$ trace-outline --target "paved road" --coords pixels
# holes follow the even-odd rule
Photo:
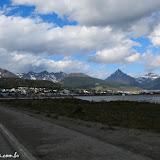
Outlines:
[[[8,155],[14,155],[15,151],[10,145],[3,135],[0,133],[0,153],[0,159],[4,159],[2,158],[1,157],[2,156],[7,154]],[[13,158],[4,158],[7,159],[15,159]],[[19,160],[21,159],[19,158],[15,158]]]
[[[46,160],[150,160],[150,158],[137,154],[115,146],[85,135],[77,132],[57,125],[38,119],[32,117],[15,111],[0,107],[0,122],[8,128],[18,139],[37,159]]]

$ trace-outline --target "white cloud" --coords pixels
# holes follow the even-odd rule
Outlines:
[[[35,56],[29,53],[17,53],[16,51],[14,52],[8,52],[6,49],[0,48],[0,67],[6,69],[15,73],[20,72],[26,72],[33,71],[38,72],[46,70],[50,72],[57,72],[62,71],[67,73],[74,72],[87,71],[89,68],[89,66],[80,61],[76,60],[72,60],[72,58],[65,58],[59,61],[49,60],[51,59],[45,59],[39,56]]]
[[[145,61],[147,63],[145,67],[145,71],[148,72],[155,71],[153,70],[160,69],[160,55],[156,54],[155,56],[152,52],[152,50],[148,50],[147,53],[144,53],[143,56],[144,63]]]
[[[158,25],[157,25],[154,29],[152,33],[150,33],[149,37],[154,46],[160,46],[160,24]]]
[[[65,26],[62,28],[58,27],[52,23],[44,23],[42,19],[38,18],[36,19],[11,16],[6,16],[5,13],[11,10],[6,8],[0,11],[0,63],[2,68],[6,64],[7,69],[12,70],[15,72],[20,72],[32,70],[39,71],[43,70],[71,72],[86,71],[91,67],[78,60],[72,60],[72,58],[66,59],[66,57],[71,57],[78,53],[85,53],[89,56],[88,61],[92,63],[105,64],[121,64],[125,65],[131,63],[143,62],[144,58],[147,64],[146,70],[152,70],[158,68],[159,58],[158,56],[150,56],[152,61],[147,60],[148,54],[141,54],[132,48],[134,46],[141,45],[129,39],[131,35],[137,38],[141,36],[150,38],[150,39],[154,46],[160,46],[160,25],[157,18],[150,17],[155,13],[158,13],[160,8],[160,1],[158,0],[153,1],[149,0],[137,0],[133,1],[123,0],[80,0],[82,1],[76,0],[33,0],[11,0],[16,5],[29,5],[36,6],[36,12],[43,14],[55,12],[62,17],[66,14],[69,19],[78,21],[80,25],[74,26]],[[58,54],[63,55],[64,59],[59,61],[44,59],[44,57],[53,55],[54,54]],[[111,24],[123,24],[121,25],[129,24],[125,32],[123,27],[118,29]],[[102,71],[97,71],[98,77],[102,77],[104,72]],[[87,72],[91,75],[97,75],[92,72]],[[97,52],[93,55],[90,53]]]
[[[158,55],[153,58],[155,59],[149,60],[150,61],[146,66],[145,71],[148,72],[158,69],[160,69],[160,56]]]
[[[131,25],[130,29],[129,29],[132,34],[135,38],[142,36],[144,37],[148,37],[149,35],[153,30],[157,22],[157,19],[153,19],[152,17],[146,17],[148,18],[144,18],[131,24]]]
[[[102,69],[97,69],[97,71],[95,67],[94,70],[89,69],[92,71],[84,72],[91,77],[97,78],[100,79],[105,79],[110,76],[110,72],[109,74],[108,71],[105,69],[100,70]],[[93,71],[94,71],[94,72],[93,73]]]
[[[60,54],[64,56],[73,56],[74,54],[82,52],[89,53],[96,51],[99,51],[110,48],[118,44],[122,44],[125,40],[129,40],[127,39],[125,34],[121,30],[113,31],[111,27],[97,27],[75,26],[66,26],[62,28],[56,27],[52,24],[44,23],[39,19],[35,19],[18,17],[10,16],[8,17],[4,15],[0,15],[0,47],[5,48],[11,52],[15,51],[20,52],[28,52],[39,55],[44,54],[42,55],[47,55]]]
[[[91,62],[102,64],[116,64],[114,63],[123,64],[127,64],[135,62],[139,62],[141,57],[140,53],[137,53],[136,50],[135,50],[131,48],[133,45],[137,45],[139,44],[134,44],[132,41],[128,40],[124,39],[126,40],[120,41],[122,42],[118,44],[111,48],[105,49],[101,51],[99,51],[95,54],[94,55],[90,55],[88,61]]]
[[[39,60],[39,66],[37,67],[38,69],[42,67],[45,68],[42,70],[47,69],[47,71],[51,72],[56,71],[56,72],[58,71],[62,71],[68,73],[75,72],[73,73],[78,72],[87,71],[89,69],[89,65],[85,64],[82,62],[77,60],[73,60],[70,58],[64,58],[63,60],[57,61],[46,59]]]
[[[113,30],[110,26],[104,27],[97,27],[75,26],[66,26],[62,28],[54,26],[53,24],[43,23],[41,19],[21,18],[23,17],[6,16],[2,14],[0,17],[0,48],[4,48],[7,52],[12,53],[16,53],[16,58],[19,58],[24,65],[23,69],[25,70],[25,67],[30,69],[36,67],[31,65],[27,66],[24,61],[28,59],[28,55],[31,55],[31,63],[34,59],[34,64],[38,64],[39,69],[45,68],[45,66],[48,70],[50,65],[53,69],[57,64],[63,72],[67,67],[71,72],[72,68],[68,66],[74,62],[68,61],[56,62],[52,63],[53,61],[43,59],[43,57],[48,56],[55,54],[59,54],[65,57],[73,56],[77,53],[84,53],[89,54],[96,51],[96,55],[89,56],[89,62],[110,64],[115,63],[119,63],[123,64],[127,63],[138,62],[140,55],[135,50],[131,49],[134,46],[140,45],[138,43],[131,40],[127,37],[125,33],[120,30]],[[82,65],[85,66],[79,62],[74,61],[76,65],[77,70],[79,71]],[[42,57],[43,61],[37,60]],[[15,54],[12,58],[15,60]],[[64,62],[64,68],[62,67],[63,65]],[[78,69],[79,64],[80,68]],[[9,60],[12,61],[12,59]]]
[[[35,6],[36,8],[36,12],[43,14],[47,14],[55,12],[56,13],[61,17],[65,15],[67,15],[69,19],[78,21],[80,23],[78,24],[87,25],[98,25],[118,24],[127,23],[130,21],[138,20],[144,17],[150,16],[151,15],[160,11],[160,1],[158,0],[133,0],[135,1],[129,0],[76,0],[25,0],[12,0],[13,4],[16,5],[26,5]]]
[[[12,12],[10,11],[12,11],[18,8],[19,7],[12,7],[14,6],[10,7],[7,7],[7,5],[3,5],[2,8],[0,5],[0,15],[3,14],[7,15],[8,14]]]

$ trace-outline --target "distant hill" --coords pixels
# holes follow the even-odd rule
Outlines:
[[[7,70],[3,69],[0,68],[0,78],[18,78],[18,76],[17,76],[11,72]]]
[[[140,86],[145,89],[150,88],[155,85],[157,84],[157,80],[156,79],[160,78],[160,76],[157,74],[153,73],[149,73],[145,75],[137,78],[136,79],[137,82],[140,83]],[[159,86],[157,89],[160,88]]]
[[[89,77],[89,76],[83,73],[71,73],[67,75],[63,78],[74,77]]]
[[[105,83],[101,85],[96,85],[95,88],[97,90],[107,90],[122,91],[139,91],[143,89],[137,86],[134,86],[122,84],[117,82],[111,81],[105,81]]]
[[[103,84],[104,82],[105,81],[95,78],[89,77],[88,75],[81,73],[72,73],[66,76],[60,81],[63,85],[64,86],[76,88],[91,88],[95,87],[96,84]]]
[[[0,78],[0,88],[11,88],[26,87],[37,87],[42,88],[40,87],[45,88],[61,88],[61,85],[56,83],[54,83],[50,81],[36,80],[37,81],[24,79],[16,78]]]
[[[108,82],[115,83],[115,84],[117,83],[118,84],[119,82],[119,86],[124,85],[126,85],[134,87],[138,87],[149,90],[160,90],[160,76],[157,74],[153,73],[149,73],[143,76],[137,78],[131,77],[128,75],[124,73],[120,70],[119,69],[109,77],[105,80]]]
[[[158,78],[154,79],[154,80],[149,82],[147,86],[145,86],[146,89],[151,90],[160,90],[160,78]]]
[[[120,70],[118,69],[115,73],[111,74],[111,76],[106,79],[106,81],[111,82],[116,82],[120,84],[134,86],[140,86],[140,84],[134,79],[136,78],[131,77],[128,75],[124,73]]]
[[[141,90],[141,88],[132,86],[131,88],[131,86],[122,84],[117,82],[107,81],[91,77],[90,77],[86,75],[81,73],[82,74],[77,73],[74,73],[70,74],[65,77],[61,80],[62,85],[65,86],[75,88],[85,88],[89,89],[104,90],[116,90],[114,91],[122,90],[127,91],[131,90],[129,91]]]
[[[44,72],[37,73],[33,72],[23,73],[18,73],[17,76],[22,79],[38,80],[46,80],[54,82],[58,82],[59,81],[65,76],[66,76],[66,73],[62,72],[52,73],[54,72],[50,73],[46,71],[42,71]]]
[[[94,78],[82,73],[71,73],[67,75],[67,74],[63,72],[51,73],[44,71],[39,73],[31,72],[19,74],[16,75],[11,72],[4,69],[0,69],[0,88],[9,88],[22,86],[35,87],[46,87],[44,88],[50,87],[48,88],[60,87],[60,85],[60,84],[64,86],[66,87],[77,88],[89,89],[104,90],[112,90],[131,91],[144,89],[153,90],[160,90],[160,76],[154,73],[149,73],[143,76],[136,78],[130,76],[124,73],[120,70],[119,69],[109,77],[107,79],[103,80],[96,78]],[[59,84],[55,84],[57,83],[61,83]]]

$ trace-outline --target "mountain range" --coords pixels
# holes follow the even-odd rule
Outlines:
[[[141,77],[136,78],[136,80],[140,85],[142,88],[146,88],[154,86],[154,85],[158,83],[156,82],[159,78],[160,80],[160,75],[153,73],[149,73]]]
[[[0,69],[0,78],[15,78],[33,80],[44,80],[62,84],[63,86],[77,88],[83,88],[102,89],[119,89],[123,90],[128,89],[128,90],[133,89],[138,89],[159,90],[160,88],[160,75],[153,73],[149,73],[143,76],[137,78],[133,77],[130,76],[124,73],[120,70],[119,69],[104,80],[94,78],[82,73],[71,73],[67,75],[67,74],[63,72],[51,73],[45,71],[38,73],[32,72],[24,73],[20,73],[16,75],[11,72],[8,71],[3,69]]]
[[[159,90],[160,88],[160,75],[153,73],[149,73],[143,76],[137,78],[133,77],[130,76],[124,73],[120,70],[118,69],[115,73],[111,74],[112,75],[105,80],[108,81],[117,82],[119,83],[132,86],[136,86],[141,88],[151,90],[149,89]]]
[[[119,91],[117,90],[134,91],[140,90],[142,89],[136,86],[131,86],[119,83],[120,82],[109,81],[103,80],[96,78],[94,78],[82,73],[71,73],[64,77],[60,82],[63,86],[66,86],[76,88],[88,89],[101,90],[112,90]]]
[[[101,84],[105,83],[104,80],[98,79],[97,78],[89,77],[88,75],[81,73],[71,73],[69,74],[63,78],[60,82],[61,84],[68,87],[79,88],[94,88],[97,84]]]
[[[105,80],[108,81],[117,82],[123,84],[132,86],[136,86],[141,88],[151,90],[149,89],[159,90],[160,88],[160,75],[153,73],[149,73],[143,76],[136,78],[130,76],[124,73],[120,70],[119,69],[109,77]]]
[[[52,73],[54,72],[50,73],[46,71],[42,71],[44,72],[37,73],[33,72],[23,73],[19,73],[16,75],[20,78],[24,79],[37,80],[46,80],[51,81],[55,83],[59,81],[64,77],[66,76],[66,73],[62,72]]]

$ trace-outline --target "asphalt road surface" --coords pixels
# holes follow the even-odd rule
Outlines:
[[[6,108],[0,107],[0,121],[19,141],[21,143],[38,159],[45,160],[150,160],[151,158],[140,155],[127,150],[107,143],[91,137],[75,131],[60,126],[49,122],[34,118],[34,117],[15,111]]]
[[[8,159],[6,160],[12,159],[16,159],[14,158],[2,158],[3,156],[7,156],[12,155],[13,157],[16,151],[10,146],[10,145],[3,135],[0,133],[0,159]],[[18,160],[20,160],[20,158],[15,158]],[[17,152],[16,156],[18,154]]]

